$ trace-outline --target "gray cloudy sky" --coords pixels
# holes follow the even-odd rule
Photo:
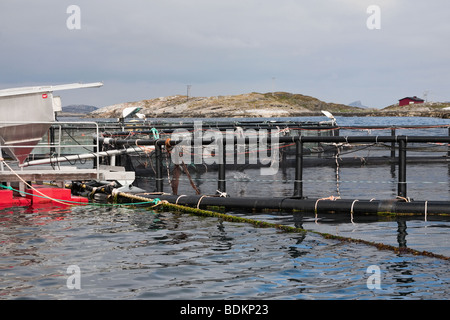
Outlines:
[[[429,91],[428,100],[450,101],[450,2],[446,0],[308,0],[132,0],[126,1],[0,0],[0,89],[22,86],[104,81],[104,86],[99,89],[85,89],[59,92],[65,104],[91,104],[100,107],[117,103],[177,94],[186,94],[186,85],[191,85],[191,96],[210,96],[256,92],[285,91],[313,96],[325,101],[347,104],[360,99],[364,105],[379,108],[395,103],[402,97],[416,95],[422,97],[425,91]],[[372,15],[366,11],[369,5],[377,5],[381,10],[381,29],[370,30],[365,23]],[[70,4],[80,7],[80,29],[70,30],[65,23],[71,15],[66,12]]]

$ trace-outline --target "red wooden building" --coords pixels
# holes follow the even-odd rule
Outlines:
[[[424,100],[419,98],[415,96],[413,97],[406,97],[399,100],[399,106],[403,106],[411,104],[417,104],[424,103]]]

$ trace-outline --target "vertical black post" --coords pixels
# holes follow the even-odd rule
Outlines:
[[[322,131],[319,129],[317,132],[317,136],[319,137],[322,136]],[[322,143],[321,142],[317,142],[317,147],[321,148],[322,147]],[[321,151],[319,154],[318,152],[318,157],[321,158],[322,158],[323,153]]]
[[[94,137],[93,140],[93,152],[95,155],[98,151],[97,146],[97,137]],[[97,157],[94,157],[93,160],[93,169],[97,169],[98,164],[97,163]]]
[[[399,157],[398,168],[399,172],[398,181],[398,196],[406,198],[407,192],[406,193],[407,188],[406,183],[406,137],[404,136],[399,136],[399,141],[398,139],[399,145]]]
[[[155,147],[156,167],[156,179],[155,177],[156,183],[156,191],[159,192],[163,192],[163,185],[162,166],[163,166],[162,161],[162,150],[161,145],[157,142],[160,140],[156,140],[158,141],[155,141]]]
[[[223,193],[226,192],[225,168],[226,162],[225,141],[225,139],[223,139],[217,142],[219,147],[219,154],[218,175],[218,191]]]
[[[395,157],[395,142],[394,140],[391,144],[391,158],[394,159]],[[396,133],[396,129],[395,128],[391,128],[391,136],[394,137]]]
[[[55,138],[55,129],[52,125],[49,129],[50,141],[51,146],[50,149],[50,154],[54,154],[56,151],[55,146],[54,148]]]
[[[450,158],[450,144],[448,144],[448,149],[447,156],[449,156]],[[448,134],[450,137],[450,126],[448,129]]]
[[[303,180],[302,182],[303,176],[303,143],[301,140],[301,135],[296,141],[296,161],[295,170],[294,191],[294,197],[303,198]]]

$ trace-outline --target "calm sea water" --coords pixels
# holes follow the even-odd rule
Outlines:
[[[247,224],[224,222],[217,219],[170,212],[158,212],[144,208],[93,204],[88,206],[58,207],[0,208],[0,300],[21,299],[186,299],[190,300],[213,299],[284,299],[450,299],[450,263],[442,259],[383,251],[367,245],[346,243],[327,239],[310,232],[298,234],[284,233],[271,228],[257,228]],[[432,252],[450,257],[450,220],[446,217],[370,218],[355,218],[352,224],[350,217],[301,216],[277,212],[252,213],[231,212],[254,219],[300,226],[306,229]],[[396,193],[396,173],[388,166],[340,167],[336,181],[336,167],[305,168],[305,195],[313,198],[339,194],[344,198],[393,198]],[[293,170],[281,170],[276,176],[261,177],[258,170],[244,170],[228,173],[227,191],[233,196],[291,196],[293,189]],[[419,200],[449,200],[450,181],[448,164],[424,164],[408,165],[408,195]],[[337,118],[340,125],[403,125],[418,124],[425,125],[450,124],[449,120],[426,118]],[[217,173],[209,172],[192,176],[203,193],[214,192],[217,187]],[[180,193],[194,194],[185,180],[180,187]],[[376,275],[380,286],[373,288],[368,283]],[[151,179],[139,177],[141,185],[153,185]],[[432,134],[448,134],[446,128]],[[357,156],[367,156],[368,149]],[[378,273],[373,273],[373,266],[377,267]]]

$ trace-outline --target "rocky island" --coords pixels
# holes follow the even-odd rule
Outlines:
[[[184,95],[178,95],[118,104],[101,108],[89,113],[89,117],[99,117],[116,118],[120,117],[123,109],[130,107],[142,107],[140,113],[145,114],[146,118],[161,117],[167,118],[180,117],[211,118],[220,117],[238,118],[245,117],[288,117],[320,114],[320,110],[328,110],[334,112],[360,112],[367,109],[364,109],[341,104],[329,103],[324,102],[316,98],[299,94],[294,94],[283,92],[276,92],[272,93],[250,93],[238,95],[205,97],[188,97]]]
[[[450,118],[450,103],[427,103],[405,106],[394,105],[381,109],[364,108],[340,104],[324,102],[316,98],[300,94],[294,94],[285,92],[257,93],[253,92],[245,94],[224,96],[202,97],[187,97],[185,94],[117,104],[97,109],[86,115],[92,118],[119,118],[126,107],[138,107],[142,108],[139,112],[149,118],[218,118],[222,117],[231,118],[264,117],[289,117],[322,115],[320,110],[327,110],[335,115],[348,116],[427,116],[445,118]]]

